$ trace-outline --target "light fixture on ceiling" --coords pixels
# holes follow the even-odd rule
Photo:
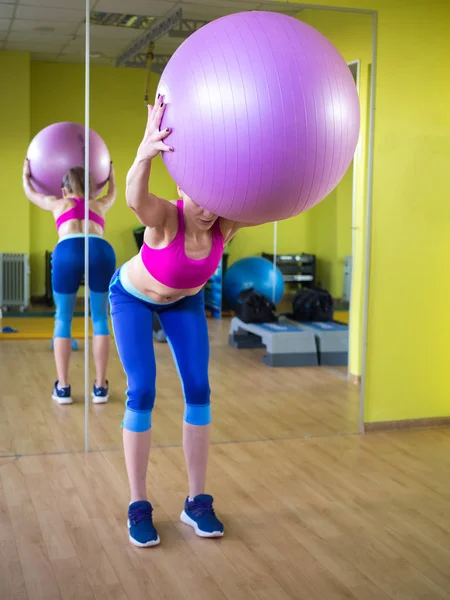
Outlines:
[[[147,29],[154,20],[154,17],[149,16],[115,13],[92,11],[90,15],[90,21],[91,25],[125,27],[131,29]]]

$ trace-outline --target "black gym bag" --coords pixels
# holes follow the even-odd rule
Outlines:
[[[306,288],[299,291],[295,296],[293,300],[291,318],[300,322],[324,322],[333,320],[333,308],[334,304],[332,296],[325,290],[318,288]]]
[[[264,323],[277,321],[277,318],[275,314],[275,306],[267,297],[251,288],[241,292],[238,296],[238,302],[234,309],[237,317],[246,323]]]

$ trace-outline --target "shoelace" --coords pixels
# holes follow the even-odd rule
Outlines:
[[[200,517],[206,514],[213,516],[216,516],[211,502],[207,501],[197,501],[189,504],[189,511],[193,513],[195,517]]]
[[[141,522],[151,520],[152,516],[152,508],[147,506],[139,507],[135,508],[130,512],[129,517],[130,520],[133,525],[136,525]]]

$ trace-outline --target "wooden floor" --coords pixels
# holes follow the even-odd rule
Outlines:
[[[227,325],[211,322],[211,382],[213,391],[214,423],[208,489],[216,498],[216,510],[225,523],[226,536],[219,540],[202,540],[178,520],[187,490],[180,434],[183,406],[180,387],[167,345],[156,345],[158,368],[158,398],[154,418],[155,447],[150,464],[149,490],[162,543],[156,548],[138,549],[129,544],[126,523],[128,489],[120,443],[120,424],[123,413],[125,378],[114,352],[109,377],[114,397],[107,406],[90,407],[91,452],[84,455],[83,352],[73,354],[72,383],[76,404],[64,408],[49,400],[54,376],[53,358],[47,341],[5,341],[0,344],[0,587],[0,600],[343,600],[434,600],[450,598],[450,430],[442,429],[357,436],[358,389],[346,381],[342,369],[271,369],[260,363],[260,351],[235,351],[226,346]]]
[[[208,490],[215,495],[217,509],[225,524],[227,534],[220,540],[202,540],[178,520],[187,489],[181,448],[160,448],[153,451],[150,480],[151,497],[155,507],[154,514],[162,542],[158,547],[137,550],[128,543],[126,527],[127,487],[122,453],[113,451],[0,459],[0,596],[2,600],[102,599],[141,600],[341,600],[433,600],[450,598],[450,430],[438,430],[272,441],[216,444],[212,448]]]
[[[214,427],[212,439],[215,443],[322,436],[358,432],[359,389],[346,380],[344,369],[306,368],[269,368],[261,362],[262,350],[234,350],[227,345],[229,322],[210,320],[211,353],[210,370]],[[58,406],[50,398],[55,376],[54,363],[48,340],[12,340],[0,342],[0,456],[82,451],[84,447],[84,348],[72,354],[71,373],[72,392],[75,403],[69,406]],[[155,446],[176,446],[180,445],[183,408],[181,388],[168,345],[156,343],[155,347],[157,358],[157,400],[153,417],[154,429]],[[121,448],[121,423],[124,408],[126,380],[114,347],[108,376],[112,397],[108,405],[90,406],[90,448],[94,450],[108,450]]]

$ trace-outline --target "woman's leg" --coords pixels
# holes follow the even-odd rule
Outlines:
[[[53,292],[53,296],[56,307],[54,333],[54,352],[58,381],[58,387],[63,388],[69,386],[69,367],[72,348],[71,327],[76,301],[76,293],[72,294]]]
[[[100,400],[105,403],[108,399],[106,375],[109,357],[110,343],[110,333],[108,319],[108,292],[98,292],[90,290],[90,299],[91,315],[93,327],[93,354],[96,373],[93,401]],[[96,395],[97,389],[100,392],[105,391],[106,393],[102,395]]]
[[[210,407],[210,390],[208,374],[209,352],[208,330],[204,306],[203,291],[196,295],[185,299],[181,302],[160,312],[159,317],[173,354],[182,383],[185,400],[185,410],[183,428],[183,445],[189,480],[189,494],[181,517],[184,522],[194,527],[197,534],[203,537],[214,537],[223,535],[223,526],[215,516],[212,507],[213,498],[205,493],[205,489],[208,457],[211,414]]]
[[[68,404],[72,402],[69,381],[69,368],[72,346],[71,327],[76,300],[76,295],[82,278],[84,266],[84,238],[72,238],[60,241],[52,253],[52,279],[53,297],[56,307],[54,333],[54,354],[58,380],[54,387],[52,398],[62,404]]]
[[[183,424],[183,447],[187,467],[189,483],[189,497],[192,499],[199,495],[205,493],[206,479],[209,450],[210,428],[210,424],[201,426],[193,425],[184,421]]]
[[[152,521],[152,506],[147,500],[146,479],[151,443],[151,415],[154,404],[155,394],[156,369],[152,336],[153,315],[150,306],[124,292],[120,284],[116,282],[112,284],[110,297],[112,318],[116,343],[120,358],[127,377],[128,386],[126,408],[123,423],[123,444],[131,497],[128,515],[129,523],[130,540],[133,544],[143,547],[159,544],[159,538]]]
[[[110,347],[110,334],[108,318],[108,292],[110,282],[115,270],[116,258],[112,247],[106,240],[94,237],[89,237],[90,264],[89,271],[91,316],[93,328],[93,354],[96,371],[96,378],[93,390],[93,403],[106,403],[108,399],[108,383],[106,377]]]

